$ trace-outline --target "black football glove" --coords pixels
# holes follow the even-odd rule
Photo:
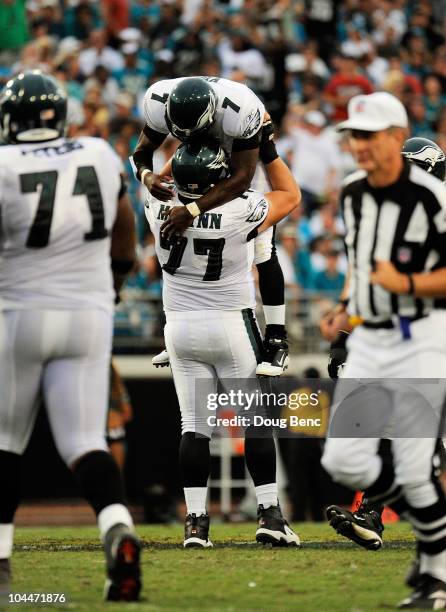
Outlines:
[[[259,148],[259,158],[264,164],[268,164],[275,160],[278,156],[278,155],[274,141],[274,125],[270,119],[263,123],[261,137]]]
[[[346,342],[349,336],[348,332],[341,330],[336,340],[330,344],[328,367],[328,373],[331,379],[334,380],[338,379],[340,368],[346,363],[347,355]]]

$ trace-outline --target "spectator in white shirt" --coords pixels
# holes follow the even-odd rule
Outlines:
[[[121,54],[110,47],[106,46],[106,38],[104,30],[97,29],[91,32],[89,39],[89,46],[79,54],[79,64],[80,70],[84,76],[90,76],[98,65],[102,65],[110,72],[123,68],[124,64],[123,58]]]
[[[366,77],[379,89],[382,85],[389,69],[389,61],[383,57],[378,55],[375,43],[371,43],[369,52],[367,54],[364,58],[363,63]]]
[[[224,38],[218,46],[218,56],[221,63],[221,76],[233,80],[245,83],[254,90],[263,89],[264,81],[270,78],[270,69],[262,53],[257,49],[252,46],[248,38],[242,33],[237,32],[229,38]]]
[[[341,52],[345,55],[361,59],[371,51],[372,44],[368,36],[364,35],[364,33],[352,24],[347,25],[348,38],[341,44]]]
[[[300,53],[291,53],[285,57],[285,69],[292,74],[312,74],[324,80],[328,79],[330,75],[329,69],[323,60],[317,55],[317,42],[309,40]]]
[[[338,187],[340,178],[339,173],[339,148],[333,135],[324,129],[326,125],[326,117],[319,111],[313,110],[304,114],[301,124],[290,128],[287,142],[291,155],[291,169],[301,189],[305,211],[308,216],[317,208],[328,192]]]

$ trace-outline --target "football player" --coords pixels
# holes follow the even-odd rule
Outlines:
[[[108,451],[104,429],[107,413],[109,376],[115,295],[134,263],[136,234],[134,216],[122,177],[123,167],[120,159],[105,141],[95,138],[65,139],[67,103],[65,93],[51,77],[32,71],[18,76],[8,82],[0,97],[0,125],[6,146],[0,148],[0,487],[0,590],[4,593],[10,589],[10,559],[13,542],[13,523],[20,496],[19,477],[21,458],[33,430],[41,388],[56,447],[96,514],[106,557],[107,578],[104,595],[107,600],[137,600],[141,586],[139,566],[140,542],[134,532],[132,519],[125,505],[120,471]]]
[[[206,133],[218,139],[221,145],[230,155],[231,174],[201,197],[199,204],[195,203],[185,207],[171,207],[163,229],[166,235],[183,232],[198,215],[239,197],[249,188],[262,192],[269,191],[270,187],[262,164],[258,163],[259,142],[262,130],[268,133],[269,138],[273,137],[272,123],[262,126],[266,108],[256,95],[245,85],[216,77],[184,77],[175,79],[158,81],[147,90],[144,100],[145,125],[133,155],[133,161],[137,177],[148,189],[150,193],[161,201],[169,201],[172,197],[172,190],[161,177],[153,173],[152,159],[154,150],[161,144],[169,133],[182,141],[188,141]],[[266,324],[262,363],[258,365],[257,374],[263,376],[279,376],[288,366],[289,361],[285,327],[285,294],[283,274],[277,256],[274,243],[275,229],[272,227],[255,241],[255,261],[258,270],[259,284]],[[168,365],[168,354],[164,351],[152,360],[155,366]]]
[[[334,505],[329,506],[326,511],[330,525],[340,534],[369,550],[379,550],[382,545],[382,535],[384,528],[382,521],[383,506],[371,503],[364,496],[361,503],[353,513],[341,507]],[[414,137],[405,141],[402,151],[402,155],[411,162],[416,164],[442,181],[446,181],[446,157],[444,151],[434,142],[424,137]],[[333,379],[337,379],[347,358],[347,351],[346,344],[350,330],[343,330],[332,344],[330,348],[328,370],[329,376]],[[419,564],[416,560],[405,580],[408,585],[415,588],[419,573]],[[443,442],[439,439],[438,450],[438,469],[446,466],[446,450]],[[380,453],[384,461],[391,460],[391,448],[388,440],[381,440]]]
[[[182,417],[182,437],[180,447],[180,464],[187,509],[184,547],[210,547],[209,532],[209,517],[206,510],[207,484],[210,471],[210,457],[209,444],[214,425],[208,419],[214,415],[207,409],[206,392],[215,393],[219,381],[224,386],[228,379],[237,379],[242,386],[243,380],[254,379],[262,340],[254,317],[255,295],[251,270],[254,256],[254,239],[292,211],[300,202],[300,191],[287,167],[277,155],[273,141],[266,139],[261,143],[260,156],[266,167],[273,190],[265,194],[249,190],[231,201],[197,217],[181,236],[166,236],[163,228],[170,209],[197,205],[213,187],[226,180],[228,173],[228,157],[217,141],[187,142],[179,147],[172,160],[172,173],[177,193],[172,202],[166,203],[150,194],[146,207],[146,214],[155,238],[155,248],[163,270],[163,302],[166,315],[165,338]],[[278,499],[274,440],[271,432],[246,423],[245,440],[246,462],[254,483],[257,497],[259,524],[256,534],[257,541],[274,545],[299,546],[299,539],[282,516]]]

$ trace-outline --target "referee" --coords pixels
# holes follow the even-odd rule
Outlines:
[[[446,369],[446,312],[445,308],[446,284],[446,188],[440,181],[403,158],[400,151],[407,135],[408,121],[404,107],[398,99],[388,93],[378,92],[352,98],[348,107],[349,118],[337,128],[350,131],[351,146],[360,170],[345,180],[341,196],[341,206],[347,231],[346,240],[349,264],[348,285],[346,289],[347,305],[323,321],[320,329],[327,340],[333,341],[341,329],[346,329],[352,319],[361,323],[355,327],[348,341],[348,358],[336,391],[331,423],[322,461],[323,465],[335,480],[357,490],[363,489],[371,501],[390,505],[412,523],[420,555],[420,578],[411,596],[399,603],[401,608],[446,608],[446,497],[433,473],[432,463],[445,391]],[[382,420],[383,409],[392,415],[392,444],[393,462],[382,462],[378,452],[380,434],[368,423],[369,435],[353,438],[354,427],[362,427],[364,415],[376,414],[376,421]],[[373,381],[374,385],[362,384],[362,395],[350,393],[352,379]],[[439,384],[409,384],[419,378],[439,379]],[[367,391],[372,391],[373,405],[364,410],[364,398],[371,396]],[[377,381],[382,391],[375,391]],[[401,436],[401,428],[405,425],[405,434]]]

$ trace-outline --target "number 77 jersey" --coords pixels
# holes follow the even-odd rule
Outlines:
[[[159,231],[166,218],[171,206],[183,205],[179,202],[163,203],[150,196],[146,203],[146,215],[155,239],[156,253],[163,271],[163,302],[165,311],[230,310],[238,310],[255,307],[255,292],[253,278],[251,272],[254,254],[253,238],[257,235],[257,229],[264,221],[268,213],[269,205],[263,194],[249,190],[240,197],[195,218],[191,227],[187,229],[183,236],[166,240]]]
[[[122,185],[120,175],[123,171],[121,160],[106,142],[97,138],[82,138],[71,140],[62,138],[52,141],[29,144],[19,144],[0,147],[0,309],[65,309],[70,310],[100,308],[112,311],[114,297],[110,261],[110,232],[116,216],[118,198]]]

